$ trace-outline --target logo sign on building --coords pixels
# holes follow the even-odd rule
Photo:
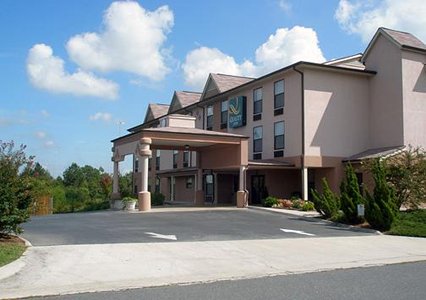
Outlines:
[[[247,125],[246,124],[246,97],[244,96],[240,96],[233,98],[229,99],[228,107],[229,119],[229,127],[232,128],[236,128]]]

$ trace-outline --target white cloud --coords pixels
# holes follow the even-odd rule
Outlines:
[[[258,76],[286,66],[301,60],[316,62],[323,62],[325,59],[319,46],[319,42],[316,33],[313,29],[297,26],[290,29],[286,28],[278,28],[275,33],[269,36],[268,40],[257,48],[255,52],[255,63],[247,59],[239,65],[232,56],[226,54],[215,48],[200,47],[189,52],[182,66],[186,84],[194,88],[201,90],[206,80],[209,73],[223,73],[232,75],[253,76]]]
[[[80,69],[71,74],[67,73],[64,69],[64,62],[61,58],[54,56],[50,46],[43,44],[36,44],[30,49],[27,61],[27,71],[30,81],[35,87],[52,92],[61,93],[69,93],[80,96],[89,96],[113,99],[117,97],[118,87],[114,82],[97,77],[93,74]]]
[[[40,111],[41,115],[46,118],[50,116],[50,114],[46,109],[45,111],[44,109]]]
[[[42,131],[37,131],[36,133],[35,131],[35,135],[38,139],[42,139],[46,138],[47,135],[46,132]]]
[[[287,14],[289,14],[291,12],[292,8],[291,3],[290,4],[288,0],[280,0],[278,3],[279,8],[285,12]]]
[[[125,1],[121,2],[113,2],[105,12],[103,20],[103,29],[98,33],[91,32],[75,35],[67,43],[66,47],[71,59],[84,69],[106,72],[111,71],[124,71],[136,74],[157,81],[163,79],[170,70],[166,65],[167,51],[163,45],[174,23],[173,12],[166,6],[162,6],[154,11],[147,11],[136,2],[132,1]]]
[[[52,140],[48,140],[44,142],[44,147],[49,148],[53,147],[55,145],[53,141]]]
[[[110,113],[102,112],[98,112],[93,115],[89,116],[89,119],[92,121],[98,121],[111,122],[112,120],[112,115]]]
[[[340,0],[339,4],[335,12],[335,17],[341,27],[349,33],[359,35],[366,44],[369,41],[379,27],[385,27],[393,29],[406,31],[415,35],[426,42],[426,32],[424,29],[426,26],[426,6],[423,0],[386,0],[382,1],[374,0],[369,1],[351,0]]]
[[[189,85],[198,88],[202,88],[205,83],[209,73],[222,73],[236,75],[245,75],[247,76],[254,75],[254,67],[252,63],[248,61],[243,62],[242,64],[238,64],[233,57],[225,54],[218,49],[205,47],[200,47],[189,52],[186,57],[184,64],[182,66],[185,78],[185,82]]]

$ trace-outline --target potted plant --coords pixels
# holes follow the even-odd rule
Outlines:
[[[135,206],[137,201],[137,199],[130,197],[124,197],[122,200],[123,205],[123,209],[130,211],[135,210]]]

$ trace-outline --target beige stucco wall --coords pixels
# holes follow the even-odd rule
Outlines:
[[[194,176],[190,176],[193,178],[193,184],[192,188],[186,188],[186,181],[188,177],[186,176],[182,176],[184,177],[175,177],[175,200],[173,201],[184,202],[194,202],[194,190],[195,180]]]
[[[333,156],[346,157],[363,151],[367,149],[369,145],[369,112],[368,77],[360,75],[344,74],[336,72],[327,72],[315,70],[305,69],[305,153],[309,156]]]
[[[244,90],[229,96],[228,99],[238,96],[245,96],[247,99],[247,121],[246,126],[235,128],[228,128],[228,132],[252,137],[249,140],[249,159],[252,160],[253,156],[253,128],[259,126],[263,126],[263,146],[262,159],[274,159],[274,122],[285,121],[285,143],[284,156],[291,156],[300,155],[301,151],[301,123],[300,118],[301,114],[300,93],[300,75],[291,70],[285,74],[281,74],[271,77],[266,80],[258,82],[254,85],[250,85]],[[285,79],[285,99],[284,114],[276,116],[274,116],[274,82]],[[262,87],[263,98],[262,105],[262,119],[257,121],[253,121],[253,90]],[[220,114],[217,119],[220,124]]]
[[[402,90],[401,50],[395,45],[388,40],[380,35],[368,54],[365,63],[367,69],[374,70],[378,73],[370,79],[370,148],[376,148],[390,146],[397,146],[403,144],[403,123]]]
[[[426,147],[426,66],[426,55],[422,54],[405,51],[403,51],[402,56],[403,88],[403,106],[404,128],[404,145],[408,145]]]

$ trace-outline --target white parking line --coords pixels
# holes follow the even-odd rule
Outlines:
[[[177,237],[174,235],[164,235],[156,233],[150,232],[145,232],[145,234],[147,234],[154,238],[164,239],[171,240],[177,240]]]
[[[303,231],[288,229],[286,229],[280,228],[281,231],[288,233],[293,233],[303,235],[311,236],[315,236],[315,234],[308,233]]]

